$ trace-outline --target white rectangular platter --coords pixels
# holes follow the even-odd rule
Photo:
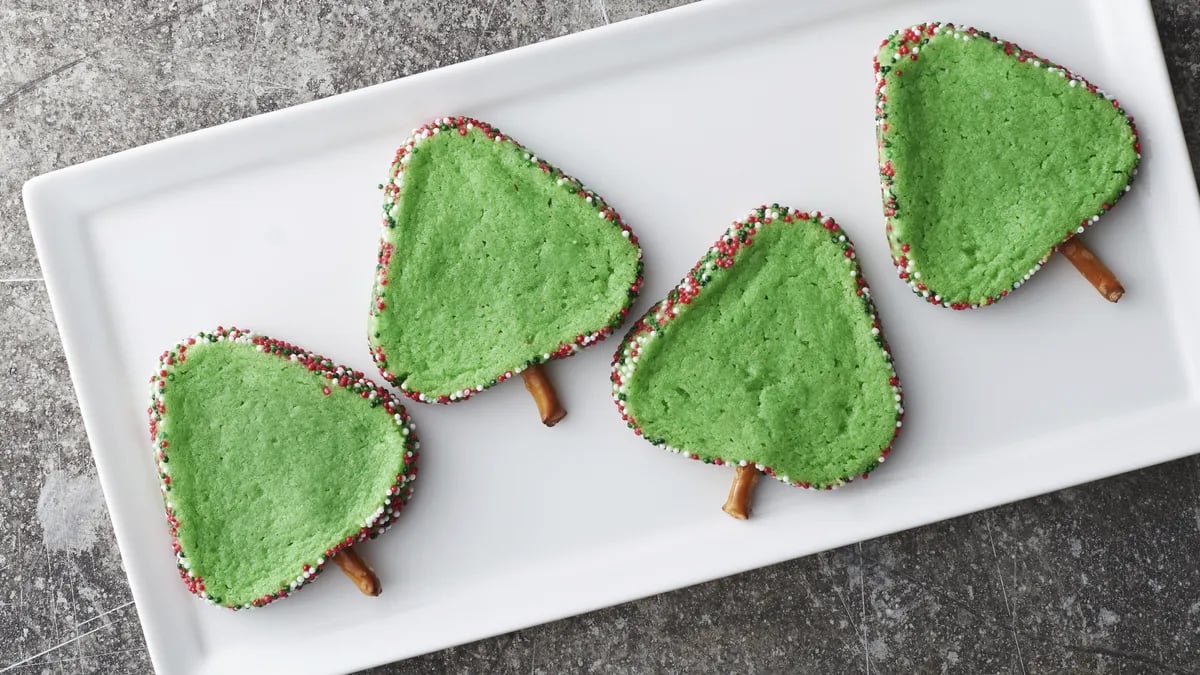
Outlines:
[[[175,138],[37,178],[25,187],[26,206],[112,519],[154,664],[161,673],[340,672],[410,656],[754,568],[1187,455],[1200,449],[1200,309],[1194,252],[1200,249],[1200,206],[1149,5],[1125,0],[1010,0],[1004,3],[750,0],[714,0]],[[389,534],[362,547],[387,588],[379,599],[364,598],[334,572],[297,596],[263,610],[235,613],[209,606],[188,594],[176,576],[145,430],[146,380],[160,351],[179,337],[220,324],[253,327],[374,373],[363,336],[378,233],[379,191],[394,150],[412,128],[431,117],[458,113],[490,121],[608,197],[642,238],[649,274],[637,314],[666,291],[730,222],[756,205],[773,201],[834,214],[857,243],[906,386],[908,419],[892,459],[869,480],[830,494],[762,483],[753,520],[737,523],[719,510],[732,474],[653,449],[624,428],[609,398],[608,365],[616,339],[550,367],[570,414],[556,429],[543,429],[521,384],[511,382],[459,406],[411,406],[423,438],[422,473],[413,505]],[[986,311],[954,312],[922,304],[893,274],[884,239],[875,154],[871,56],[892,29],[934,19],[980,26],[1064,64],[1121,97],[1146,139],[1145,163],[1133,191],[1086,239],[1130,289],[1119,305],[1109,305],[1065,262],[1053,262],[1019,293]]]

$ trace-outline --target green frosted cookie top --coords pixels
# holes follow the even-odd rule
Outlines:
[[[261,605],[284,596],[311,580],[340,549],[383,532],[411,495],[418,444],[404,408],[392,394],[353,371],[289,344],[233,328],[189,337],[164,353],[152,383],[150,426],[180,572],[190,590],[212,602],[235,608]]]
[[[580,183],[488,125],[468,118],[443,118],[421,128],[399,149],[386,189],[384,228],[370,324],[371,346],[377,363],[387,378],[416,400],[445,402],[462,399],[533,364],[568,355],[608,335],[623,320],[640,283],[642,264],[637,240],[612,208]]]
[[[775,205],[757,209],[727,232],[674,290],[639,320],[619,348],[612,374],[614,400],[629,426],[652,443],[707,463],[750,463],[790,485],[821,488],[834,487],[873,470],[888,453],[902,421],[901,390],[878,319],[849,240],[832,219]]]
[[[928,23],[893,33],[880,49],[876,60],[881,176],[892,254],[903,280],[932,303],[958,308],[990,304],[1019,286],[1037,271],[1058,245],[1100,217],[1126,192],[1141,155],[1135,127],[1116,102],[1075,73],[978,30]]]

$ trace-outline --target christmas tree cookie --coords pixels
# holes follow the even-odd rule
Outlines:
[[[370,347],[384,378],[418,401],[448,403],[463,400],[519,373],[534,396],[545,424],[550,427],[565,415],[540,364],[569,356],[609,335],[624,319],[642,281],[642,261],[637,239],[612,207],[592,191],[491,125],[465,117],[446,117],[419,128],[397,151],[385,189],[383,232],[370,314]]]
[[[801,488],[832,489],[873,471],[887,456],[903,420],[901,389],[869,290],[855,258],[853,245],[832,218],[773,205],[758,208],[732,226],[672,291],[638,320],[616,352],[611,376],[615,405],[630,428],[656,446],[704,463],[736,466],[736,477],[725,510],[737,518],[748,517],[750,492],[760,472]]]
[[[1136,127],[1117,101],[1072,71],[980,30],[930,22],[898,31],[883,41],[876,58],[876,113],[883,200],[892,255],[900,275],[916,293],[932,304],[958,309],[990,305],[1024,284],[1058,250],[1064,253],[1109,301],[1117,301],[1125,291],[1112,273],[1075,238],[1107,212],[1129,188],[1142,152]]]
[[[407,414],[397,398],[359,373],[295,346],[243,330],[220,328],[189,337],[162,353],[158,369],[151,379],[150,430],[178,569],[189,590],[211,602],[237,609],[262,605],[290,594],[314,579],[330,559],[339,564],[365,594],[378,595],[380,581],[350,547],[385,531],[411,497],[419,445]]]

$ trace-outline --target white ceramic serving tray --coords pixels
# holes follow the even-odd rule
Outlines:
[[[26,206],[116,533],[154,664],[161,673],[324,672],[352,670],[623,602],[1187,455],[1200,449],[1200,305],[1195,252],[1200,249],[1200,204],[1148,2],[1011,0],[995,5],[945,1],[802,3],[785,0],[714,0],[178,137],[39,177],[25,186]],[[906,386],[908,418],[894,455],[870,480],[827,494],[761,482],[752,521],[736,522],[720,510],[732,472],[657,451],[624,428],[610,400],[608,366],[616,339],[549,367],[571,414],[557,428],[545,429],[520,382],[511,382],[454,407],[410,405],[423,438],[422,472],[412,507],[388,535],[361,547],[386,587],[381,598],[365,598],[335,571],[298,595],[260,610],[236,613],[207,605],[187,593],[176,574],[145,431],[146,381],[160,351],[179,337],[220,324],[251,327],[374,373],[363,337],[378,235],[379,191],[395,149],[416,124],[449,113],[489,120],[607,196],[642,238],[649,272],[638,314],[670,287],[734,218],[770,201],[833,213],[857,243]],[[892,29],[932,18],[977,25],[1065,64],[1118,95],[1143,132],[1146,157],[1133,193],[1085,238],[1119,275],[1129,292],[1117,306],[1106,303],[1066,262],[1053,261],[1023,289],[992,308],[960,313],[925,305],[894,277],[883,232],[873,128],[872,52]]]

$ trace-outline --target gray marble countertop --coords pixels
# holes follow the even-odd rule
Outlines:
[[[0,673],[144,673],[151,669],[97,480],[23,211],[20,186],[34,175],[171,136],[680,4],[680,0],[449,0],[343,3],[326,0],[214,0],[209,2],[0,0]],[[372,672],[783,672],[1200,672],[1200,456],[1191,458],[648,599],[382,667]],[[1152,1],[1194,164],[1200,151],[1200,1]]]

